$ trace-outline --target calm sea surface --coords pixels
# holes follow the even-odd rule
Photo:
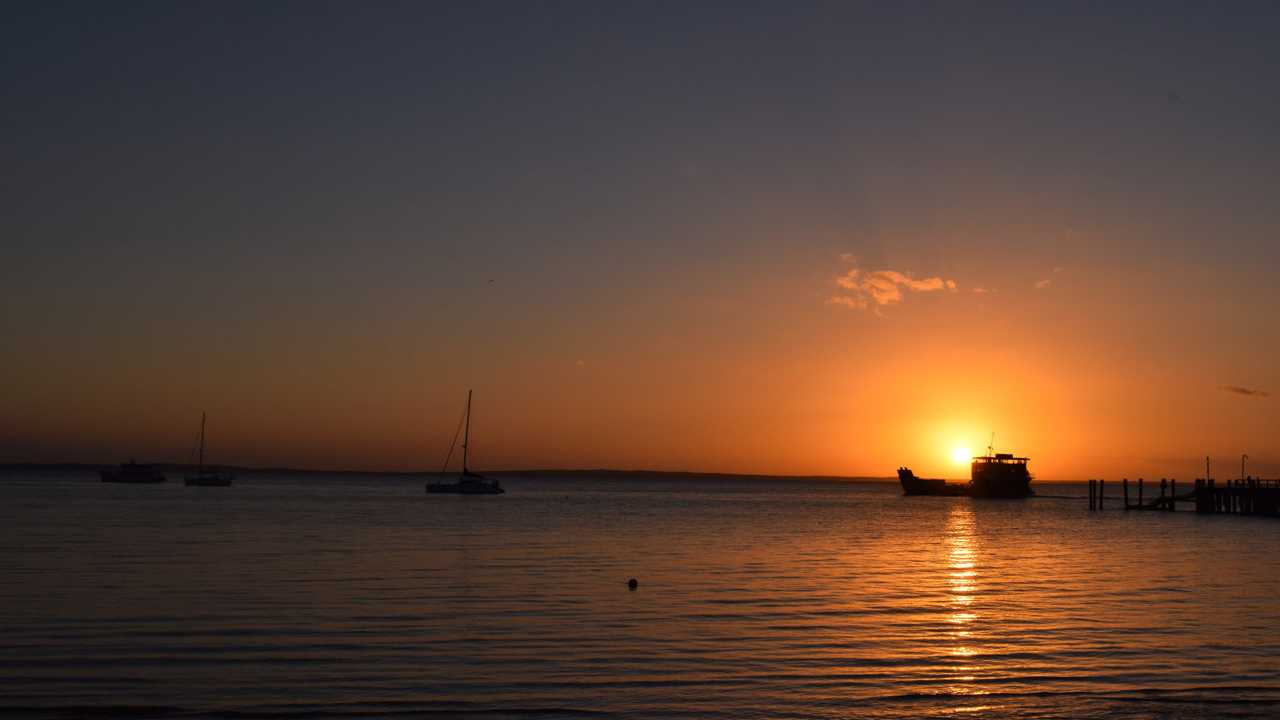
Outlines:
[[[421,481],[374,477],[242,476],[232,488],[106,485],[85,474],[0,477],[0,714],[80,717],[93,714],[160,717],[392,717],[865,718],[888,717],[1280,717],[1280,520],[1156,513],[1087,512],[1083,486],[1036,485],[1044,497],[1021,502],[901,497],[896,486],[813,481],[718,480],[510,479],[503,497],[425,496]]]

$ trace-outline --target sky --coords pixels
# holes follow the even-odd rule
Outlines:
[[[479,469],[610,468],[887,477],[903,464],[926,476],[966,477],[956,450],[1018,452],[1041,480],[1202,475],[1206,455],[1220,478],[1235,475],[1244,452],[1250,474],[1280,475],[1280,287],[1280,202],[1279,9],[1274,4],[1078,3],[34,3],[9,5],[0,32],[0,239],[0,462],[189,461],[203,411],[209,412],[208,458],[240,465],[387,470],[440,469],[470,389],[474,389],[472,463]]]

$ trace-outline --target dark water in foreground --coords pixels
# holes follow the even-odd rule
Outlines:
[[[504,497],[424,496],[420,482],[380,478],[243,477],[231,489],[104,485],[87,476],[42,478],[0,478],[0,713],[33,714],[209,717],[614,717],[757,718],[880,717],[1273,717],[1280,712],[1280,521],[1254,518],[1085,511],[1085,500],[977,501],[960,498],[902,498],[894,486],[788,481],[510,480]],[[1081,497],[1083,486],[1039,486],[1040,492]]]

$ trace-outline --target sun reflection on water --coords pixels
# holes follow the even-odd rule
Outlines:
[[[964,664],[949,666],[953,683],[947,689],[952,695],[984,695],[988,692],[973,684],[984,666],[974,663],[983,654],[975,641],[973,625],[980,617],[976,604],[979,576],[978,552],[974,538],[974,517],[972,508],[966,503],[957,503],[948,517],[945,535],[945,550],[948,612],[945,619],[952,628],[947,634],[949,642],[946,651],[947,658]]]

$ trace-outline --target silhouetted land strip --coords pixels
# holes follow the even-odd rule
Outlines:
[[[859,476],[741,474],[727,473],[608,469],[532,469],[491,471],[486,474],[508,478],[545,479],[568,478],[679,480],[739,481],[744,480],[790,480],[871,483],[897,483],[896,478]],[[205,471],[260,475],[323,475],[328,476],[406,478],[439,477],[452,477],[457,473],[419,470],[389,471],[276,467],[252,467],[229,465],[203,465]],[[4,463],[0,465],[0,476],[22,473],[51,474],[74,473],[94,473],[117,466],[110,463]],[[152,463],[152,467],[159,471],[173,473],[197,470],[198,465],[175,463]]]

